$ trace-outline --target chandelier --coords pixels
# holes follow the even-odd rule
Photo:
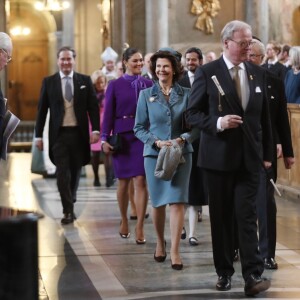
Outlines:
[[[17,2],[16,7],[16,16],[15,18],[14,25],[10,30],[11,35],[16,36],[26,36],[30,35],[31,31],[30,27],[25,26],[22,21],[20,13],[20,4],[21,3]]]
[[[42,1],[36,1],[34,5],[35,9],[41,11],[61,11],[66,9],[70,7],[70,3],[69,1],[53,0],[44,0]]]
[[[29,27],[25,27],[21,25],[17,26],[16,26],[12,28],[11,27],[10,33],[14,36],[26,36],[30,34],[31,33],[31,29]]]

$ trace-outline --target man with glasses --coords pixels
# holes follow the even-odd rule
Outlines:
[[[277,159],[283,156],[283,158],[286,169],[290,169],[294,162],[294,158],[290,128],[287,110],[287,102],[286,100],[283,81],[270,71],[266,71],[266,87],[269,104],[273,138],[273,153],[272,166],[268,171],[270,176],[276,183],[277,173]],[[257,195],[257,209],[259,233],[259,246],[261,254],[264,260],[265,269],[277,270],[278,265],[275,259],[276,241],[276,217],[277,211],[273,185],[267,181],[265,172],[261,170],[259,187]],[[254,43],[251,48],[248,60],[257,65],[261,65],[265,54],[265,47],[260,41],[254,39]]]
[[[0,71],[4,69],[7,64],[11,61],[12,48],[12,41],[10,37],[5,33],[4,32],[0,32]],[[6,109],[6,104],[1,89],[1,83],[0,86],[0,125],[3,117],[4,117]]]
[[[236,20],[226,24],[221,33],[221,37],[223,48],[223,55],[218,59],[197,69],[194,82],[192,87],[187,112],[187,122],[193,127],[198,127],[202,132],[198,160],[198,166],[203,168],[209,195],[209,205],[214,263],[218,277],[216,289],[220,291],[226,291],[231,289],[231,278],[234,273],[233,261],[234,245],[234,219],[236,215],[243,278],[245,282],[244,290],[246,296],[253,296],[268,289],[271,281],[261,277],[264,270],[264,262],[258,250],[256,199],[261,163],[266,168],[271,167],[272,155],[272,137],[267,98],[265,91],[265,70],[247,61],[252,43],[252,28],[246,23]],[[218,80],[225,94],[223,97],[213,79]]]

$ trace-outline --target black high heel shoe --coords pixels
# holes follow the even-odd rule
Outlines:
[[[123,238],[126,239],[124,238],[129,238],[130,236],[130,232],[126,233],[122,233],[120,231],[119,233],[122,239]],[[120,227],[122,223],[122,219],[120,222]]]
[[[177,270],[182,270],[183,268],[183,264],[182,263],[180,264],[173,264],[171,259],[171,265],[172,269]]]
[[[163,256],[157,256],[155,255],[156,251],[154,253],[154,259],[155,261],[160,263],[165,261],[165,260],[167,256],[166,249],[165,250],[165,255]],[[166,240],[165,242],[165,249],[166,247]]]

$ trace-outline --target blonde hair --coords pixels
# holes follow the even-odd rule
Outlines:
[[[107,83],[107,79],[104,73],[100,70],[97,70],[93,72],[91,76],[92,83],[93,83],[94,85],[99,77],[103,77],[105,79],[105,83]]]

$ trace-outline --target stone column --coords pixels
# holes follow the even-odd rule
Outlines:
[[[69,46],[74,47],[74,2],[73,0],[69,0],[70,4],[70,7],[62,12],[63,16],[63,26],[62,30],[61,41],[62,45],[57,45],[60,46]]]
[[[169,29],[168,25],[169,21],[168,14],[168,0],[146,0],[146,52],[151,52],[155,51],[161,47],[169,46]]]
[[[269,17],[268,0],[246,0],[245,5],[245,10],[246,22],[252,26],[253,31],[253,35],[254,35],[260,39],[261,39],[264,44],[266,44],[269,39]]]

